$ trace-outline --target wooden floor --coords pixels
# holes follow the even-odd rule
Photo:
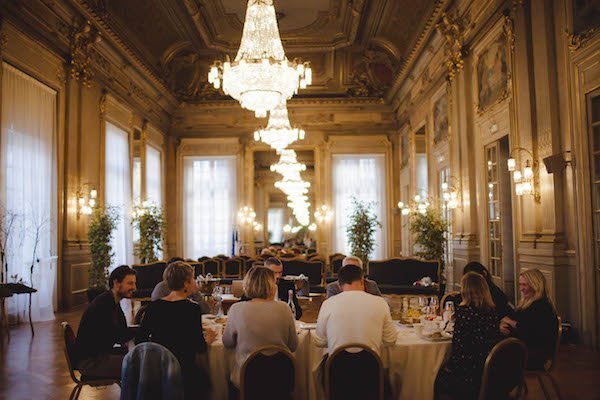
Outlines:
[[[5,338],[0,345],[0,399],[23,400],[59,400],[68,399],[70,392],[74,386],[69,376],[63,350],[60,322],[67,321],[77,328],[81,312],[79,311],[57,314],[55,321],[44,322],[35,324],[35,338],[31,337],[28,323],[12,327],[10,342]],[[600,399],[600,353],[580,346],[564,346],[560,352],[558,368],[556,374],[562,393],[563,399],[573,400],[584,399]],[[119,389],[116,385],[108,388],[96,389],[87,387],[83,389],[80,399],[119,399]],[[302,320],[313,321],[321,301],[303,302],[305,314]],[[528,399],[544,399],[543,395],[538,385],[534,382],[528,382],[529,392]]]

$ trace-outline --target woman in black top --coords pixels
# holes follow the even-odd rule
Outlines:
[[[490,351],[498,340],[498,319],[488,286],[484,278],[477,273],[469,272],[462,277],[461,284],[461,291],[462,301],[456,310],[454,331],[452,343],[452,351],[450,359],[439,371],[435,385],[436,398],[440,399],[447,395],[459,399],[473,399],[478,396],[484,363]]]
[[[491,296],[496,308],[496,310],[499,320],[513,312],[513,308],[509,303],[507,297],[501,289],[493,283],[490,273],[487,268],[480,263],[475,261],[471,261],[463,268],[463,274],[470,272],[474,272],[483,276],[488,285]]]
[[[145,313],[135,343],[150,341],[160,344],[170,350],[178,360],[181,368],[186,399],[200,399],[208,396],[210,385],[209,377],[205,368],[201,368],[199,356],[205,354],[207,350],[207,344],[203,334],[201,317],[202,313],[200,306],[196,303],[188,299],[189,295],[198,290],[194,277],[194,272],[191,266],[183,262],[176,262],[168,266],[163,276],[172,292],[164,298],[151,303]],[[214,340],[214,334],[207,332],[207,338],[210,343]]]
[[[558,318],[554,306],[548,296],[545,278],[539,270],[532,269],[521,272],[519,279],[519,288],[521,295],[521,300],[516,310],[508,317],[502,319],[500,329],[503,334],[515,336],[525,343],[528,349],[528,357],[527,368],[533,370],[543,369],[545,361],[551,358],[555,350]]]

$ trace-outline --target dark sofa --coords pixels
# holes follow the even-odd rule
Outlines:
[[[387,294],[435,295],[439,293],[440,273],[439,261],[429,261],[412,258],[393,258],[391,259],[376,261],[369,261],[368,266],[368,271],[369,279],[376,281],[382,293]],[[426,287],[414,286],[413,283],[427,276],[439,285]]]

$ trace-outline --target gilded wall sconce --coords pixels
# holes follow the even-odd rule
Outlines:
[[[528,150],[521,147],[515,147],[510,153],[507,163],[508,170],[511,172],[515,189],[516,196],[532,195],[535,201],[539,203],[540,201],[540,194],[536,189],[536,177],[538,173],[539,163],[534,158],[532,153]],[[530,158],[526,158],[524,164],[520,161],[518,162],[514,155],[518,153],[524,153]]]

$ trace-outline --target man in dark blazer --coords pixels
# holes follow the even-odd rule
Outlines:
[[[365,284],[365,292],[378,296],[382,295],[380,291],[376,282],[365,278],[364,282]],[[326,298],[332,297],[342,292],[339,282],[337,280],[327,285],[326,292]],[[342,266],[350,265],[354,265],[363,268],[362,261],[360,258],[353,256],[348,256],[342,261]]]

